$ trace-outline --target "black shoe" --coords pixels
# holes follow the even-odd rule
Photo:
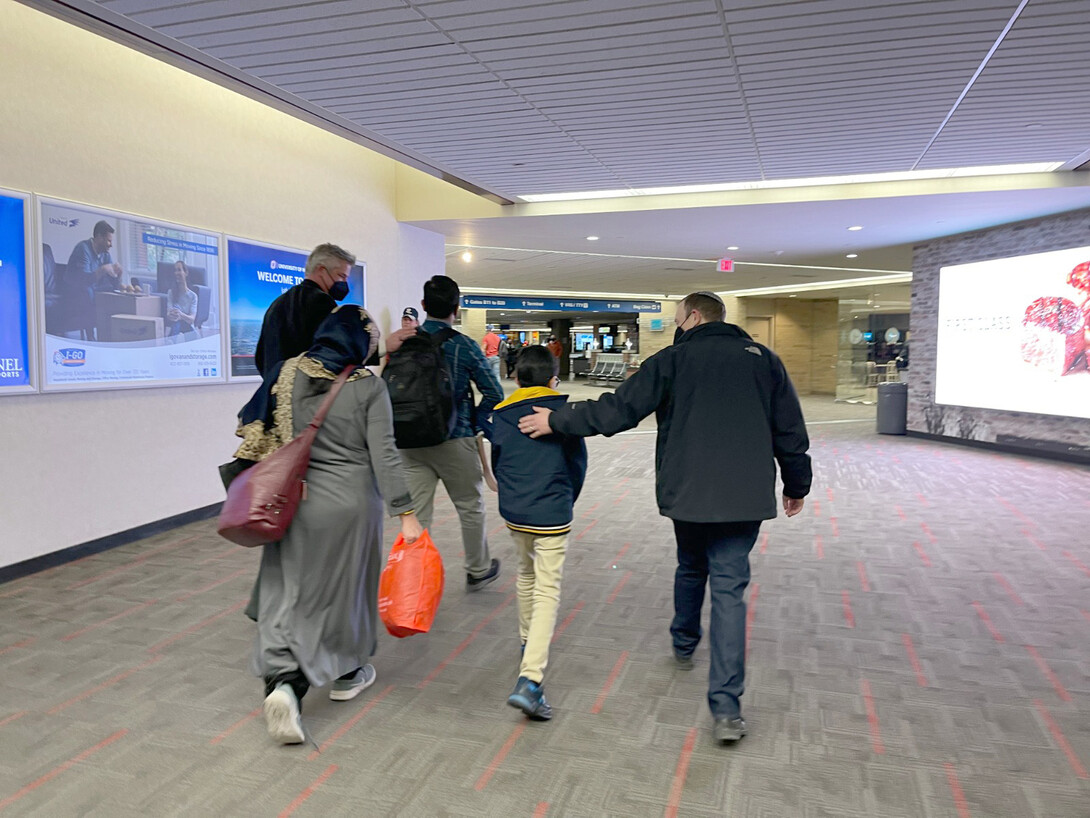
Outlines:
[[[545,697],[542,685],[520,676],[513,691],[507,699],[507,704],[521,710],[529,719],[544,721],[551,719],[552,710]]]
[[[499,559],[493,558],[488,572],[481,577],[477,577],[467,574],[466,585],[468,591],[474,591],[479,590],[493,581],[498,577],[500,569],[500,563]]]
[[[736,742],[746,735],[747,731],[746,723],[741,717],[733,718],[726,717],[724,718],[716,718],[713,731],[715,741],[720,744],[726,744]]]
[[[677,668],[680,670],[692,671],[694,667],[694,663],[691,654],[684,654],[679,652],[677,648],[673,648],[673,655]]]

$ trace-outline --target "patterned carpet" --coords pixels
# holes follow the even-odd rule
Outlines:
[[[448,587],[433,633],[404,640],[380,639],[377,684],[352,703],[331,703],[320,689],[306,697],[304,720],[318,747],[276,747],[264,732],[259,683],[247,673],[254,628],[241,614],[258,556],[217,538],[211,521],[192,525],[0,586],[0,813],[13,815],[718,816],[1090,816],[1090,471],[1084,468],[873,434],[873,410],[807,400],[816,468],[815,490],[802,515],[766,524],[754,552],[749,601],[749,678],[743,706],[752,733],[733,748],[713,745],[704,695],[708,660],[705,645],[697,649],[697,672],[675,671],[669,653],[673,551],[671,527],[653,507],[653,435],[645,431],[589,441],[591,466],[566,565],[561,611],[546,687],[557,716],[548,724],[529,723],[503,703],[518,673],[512,548],[488,497],[493,553],[505,561],[501,579],[478,594],[464,593],[455,512],[445,497],[437,503],[436,539],[448,562]]]

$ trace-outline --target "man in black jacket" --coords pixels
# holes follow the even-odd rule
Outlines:
[[[272,302],[265,315],[254,358],[255,366],[263,377],[278,363],[306,352],[313,343],[318,326],[349,293],[348,275],[357,257],[336,245],[327,243],[317,246],[307,258],[304,281],[287,290]]]
[[[776,462],[783,478],[783,509],[790,518],[801,511],[812,480],[808,438],[797,395],[779,357],[736,326],[724,322],[726,308],[719,296],[701,291],[683,298],[675,315],[678,332],[674,345],[652,356],[614,392],[594,401],[571,403],[553,412],[540,408],[520,420],[520,430],[534,438],[553,431],[571,436],[612,435],[635,426],[654,410],[658,423],[656,454],[656,493],[660,513],[674,521],[678,563],[674,581],[675,613],[671,628],[675,661],[681,669],[692,669],[692,654],[701,637],[700,618],[706,583],[710,580],[712,603],[710,632],[711,654],[708,700],[715,721],[714,736],[720,744],[738,740],[747,732],[739,702],[744,689],[745,617],[744,592],[750,578],[749,553],[757,537],[761,521],[776,517]]]

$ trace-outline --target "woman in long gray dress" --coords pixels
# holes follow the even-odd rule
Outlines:
[[[333,685],[328,696],[337,702],[352,699],[375,681],[376,673],[368,661],[375,651],[380,624],[377,613],[378,582],[382,566],[383,496],[388,514],[399,517],[404,538],[411,542],[421,534],[393,438],[391,406],[384,381],[360,366],[377,348],[378,330],[362,307],[340,306],[323,322],[308,353],[286,360],[270,373],[240,415],[239,435],[245,440],[235,457],[259,461],[301,432],[312,419],[338,374],[349,364],[359,365],[337,396],[313,444],[305,494],[284,540],[264,546],[256,588],[258,632],[253,669],[265,682],[264,712],[270,736],[286,745],[305,741],[300,715],[302,698],[311,686]]]

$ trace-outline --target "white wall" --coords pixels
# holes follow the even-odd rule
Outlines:
[[[0,97],[5,103],[0,132],[0,186],[304,249],[328,240],[343,245],[367,262],[367,303],[386,331],[405,305],[418,303],[423,280],[444,270],[442,236],[396,223],[396,162],[213,84],[9,0],[0,0]],[[232,456],[236,413],[252,392],[252,385],[215,385],[196,387],[0,397],[0,567],[220,501],[223,497],[215,467]]]

